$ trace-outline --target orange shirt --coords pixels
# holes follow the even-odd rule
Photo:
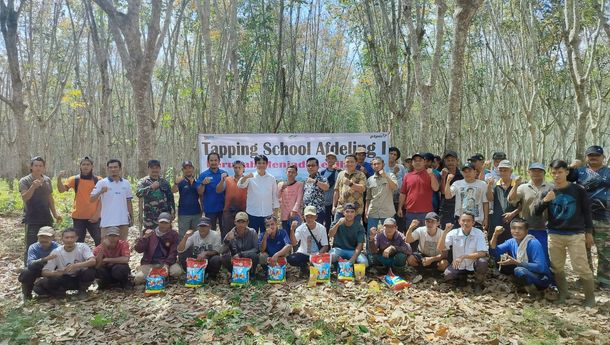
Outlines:
[[[247,189],[242,189],[237,187],[237,180],[232,176],[226,178],[225,203],[224,210],[241,211],[245,211],[246,209]]]
[[[73,208],[71,215],[73,219],[89,219],[94,216],[98,206],[99,200],[95,202],[90,202],[90,195],[94,187],[95,187],[93,179],[85,179],[79,178],[78,190],[75,196]],[[64,182],[64,186],[69,189],[75,186],[75,176],[71,176]],[[102,178],[98,176],[97,179],[101,180]]]

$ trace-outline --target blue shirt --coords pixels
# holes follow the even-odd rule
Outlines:
[[[211,179],[210,183],[204,185],[203,202],[203,209],[205,213],[218,213],[223,211],[225,202],[225,193],[224,188],[221,193],[217,193],[216,190],[217,185],[221,182],[221,175],[226,172],[220,168],[215,174],[210,168],[200,174],[195,184],[196,184],[197,188],[203,182],[206,177],[210,177]]]
[[[605,166],[596,171],[594,171],[587,167],[582,167],[570,172],[568,179],[569,181],[576,182],[585,188],[590,201],[590,205],[592,213],[592,218],[595,220],[610,220],[610,168]]]
[[[549,276],[551,275],[547,262],[543,247],[538,240],[534,238],[528,242],[526,250],[528,258],[528,262],[523,262],[518,266],[523,267],[532,272]],[[517,253],[519,245],[515,239],[512,238],[499,245],[494,249],[490,249],[490,254],[495,257],[499,261],[500,255],[507,253],[513,258],[517,258]]]
[[[356,170],[360,171],[362,165],[363,166],[365,169],[365,173],[367,177],[372,176],[374,173],[371,163],[365,161],[361,166],[360,164],[357,164],[356,166]]]
[[[41,246],[39,242],[34,243],[29,246],[27,254],[27,265],[29,266],[33,261],[38,260],[47,256],[55,249],[60,245],[54,241],[52,241],[50,247],[46,250]]]
[[[178,207],[178,215],[197,215],[201,214],[201,207],[199,201],[199,195],[197,191],[197,184],[194,180],[192,184],[186,178],[177,185],[180,197]]]
[[[442,178],[440,172],[434,168],[433,172],[439,182],[439,191],[435,192],[433,190],[432,197],[433,209],[436,213],[439,210],[441,201],[441,195],[440,191],[441,179]]]
[[[287,245],[291,245],[291,242],[286,231],[282,229],[278,229],[276,233],[275,238],[271,238],[271,236],[267,236],[266,247],[266,252],[270,257],[274,255],[281,250]],[[264,232],[259,235],[259,247],[260,249],[263,240]],[[266,264],[265,262],[260,264]]]

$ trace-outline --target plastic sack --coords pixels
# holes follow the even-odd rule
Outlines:
[[[310,287],[316,287],[318,275],[319,273],[317,268],[313,266],[309,266],[309,277],[307,286]]]
[[[232,258],[232,267],[233,265],[232,273],[231,286],[241,286],[247,284],[249,281],[249,273],[252,266],[252,260],[249,258]]]
[[[392,271],[390,269],[386,275],[385,275],[383,279],[390,289],[395,290],[400,290],[410,286],[412,285],[399,276],[394,275]]]
[[[286,265],[287,263],[285,258],[281,257],[277,260],[276,265],[271,265],[270,258],[267,259],[268,267],[268,283],[274,284],[278,283],[282,283],[286,281]]]
[[[355,265],[354,263],[354,272],[355,280],[358,281],[364,281],[365,278],[366,268],[365,264],[360,263],[356,263]]]
[[[346,260],[342,258],[340,258],[338,262],[338,280],[341,281],[354,281],[355,278],[354,273],[354,265],[348,260]]]
[[[199,287],[203,285],[205,277],[205,270],[208,264],[207,259],[198,260],[193,258],[187,258],[186,263],[187,266],[186,271],[186,278],[185,287]]]
[[[167,272],[164,268],[158,267],[160,268],[152,268],[146,278],[146,282],[145,293],[147,295],[151,295],[163,293],[165,290],[166,280],[167,276]]]
[[[312,255],[310,258],[311,263],[318,269],[318,273],[317,282],[320,283],[326,283],[330,282],[331,260],[330,253],[325,253],[321,254]]]

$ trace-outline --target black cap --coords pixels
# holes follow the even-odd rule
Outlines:
[[[192,161],[188,160],[186,160],[182,162],[182,168],[186,167],[187,166],[195,167],[194,166],[193,164]]]
[[[457,152],[450,150],[449,150],[444,153],[443,158],[444,159],[450,156],[457,158],[458,158],[458,156]]]
[[[92,164],[94,164],[93,160],[92,158],[88,156],[84,156],[83,159],[82,157],[79,164],[81,164],[85,161],[87,161]]]
[[[346,210],[352,210],[356,211],[356,207],[355,204],[351,203],[346,203],[345,205],[344,203],[343,209]]]
[[[161,165],[160,161],[155,159],[153,159],[148,161],[148,168],[155,167],[160,167]]]
[[[472,162],[475,161],[482,161],[484,160],[484,156],[480,153],[476,153],[467,160]]]
[[[427,152],[429,153],[424,153],[424,155],[423,155],[425,160],[430,161],[434,161],[434,154]]]
[[[494,152],[492,158],[494,160],[506,160],[507,158],[507,157],[506,153],[499,151],[498,152]]]
[[[604,155],[604,151],[602,147],[600,146],[595,145],[588,147],[586,150],[585,155],[591,155],[589,154],[598,155]]]
[[[461,169],[463,172],[466,169],[473,169],[474,171],[475,167],[472,163],[468,162],[464,164]]]
[[[418,153],[414,153],[411,157],[411,159],[414,159],[415,157],[419,157],[423,159],[425,159],[425,153],[421,153],[417,152]]]

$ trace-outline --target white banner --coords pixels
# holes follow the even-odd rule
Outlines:
[[[387,164],[389,144],[389,133],[302,133],[298,134],[199,134],[199,151],[201,172],[207,169],[207,155],[214,152],[219,154],[221,158],[220,168],[233,175],[232,163],[238,160],[244,162],[246,174],[255,170],[254,156],[261,154],[267,156],[269,160],[267,171],[279,180],[286,180],[286,168],[293,163],[298,166],[298,180],[307,179],[306,160],[311,157],[317,158],[320,164],[320,169],[326,168],[326,152],[334,152],[337,156],[337,166],[342,168],[345,155],[354,153],[358,147],[364,147],[367,151],[367,162],[376,156],[382,157]]]

